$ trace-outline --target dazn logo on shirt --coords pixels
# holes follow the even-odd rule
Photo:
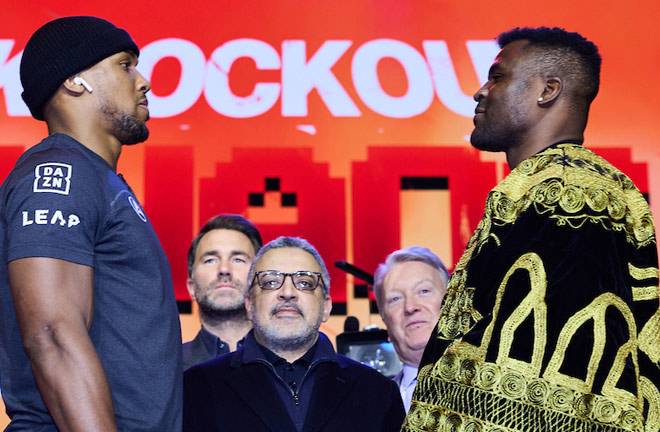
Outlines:
[[[35,169],[35,178],[33,192],[48,192],[69,195],[70,181],[72,174],[72,166],[68,164],[53,162],[38,164]]]

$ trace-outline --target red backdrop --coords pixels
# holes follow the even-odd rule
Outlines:
[[[350,297],[344,273],[332,268],[334,260],[345,259],[369,271],[390,252],[400,246],[401,216],[398,199],[402,177],[446,178],[450,199],[452,260],[457,260],[465,243],[466,232],[477,226],[486,193],[506,172],[502,156],[482,155],[470,148],[467,138],[472,130],[472,93],[477,89],[497,49],[491,40],[500,32],[516,26],[559,26],[582,33],[598,45],[604,58],[601,91],[592,108],[585,142],[627,173],[649,197],[652,208],[658,214],[660,199],[659,111],[653,90],[660,59],[655,21],[660,14],[658,2],[558,1],[541,7],[527,1],[511,0],[505,7],[494,2],[438,0],[400,2],[396,0],[239,2],[235,1],[159,2],[156,7],[147,2],[114,1],[52,2],[28,0],[12,4],[0,18],[0,176],[4,177],[22,150],[46,136],[45,125],[30,118],[20,99],[18,72],[21,51],[32,32],[49,19],[82,13],[104,17],[129,31],[142,48],[141,69],[152,80],[150,139],[144,144],[124,150],[119,167],[143,203],[171,260],[178,300],[187,300],[185,255],[190,240],[203,221],[220,212],[242,213],[257,222],[267,241],[281,234],[304,236],[317,246],[331,269],[333,299],[339,304]]]

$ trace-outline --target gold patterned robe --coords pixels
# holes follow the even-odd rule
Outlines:
[[[410,411],[403,426],[403,431],[568,431],[658,431],[660,427],[660,317],[658,313],[658,265],[654,226],[647,202],[631,180],[599,156],[577,144],[565,143],[553,146],[522,162],[489,194],[484,214],[450,280],[437,327],[424,354]]]

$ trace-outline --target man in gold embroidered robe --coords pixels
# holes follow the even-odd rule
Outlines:
[[[502,49],[489,72],[488,82],[474,95],[477,103],[471,143],[482,151],[505,151],[512,172],[489,193],[483,217],[452,274],[436,328],[422,358],[417,385],[403,431],[604,431],[658,431],[660,427],[660,318],[658,312],[658,263],[654,226],[647,202],[628,177],[582,145],[590,103],[598,92],[601,59],[596,46],[579,35],[559,29],[525,28],[504,33],[497,39]]]

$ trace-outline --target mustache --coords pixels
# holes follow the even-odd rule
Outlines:
[[[224,276],[218,277],[216,280],[215,279],[211,285],[214,286],[220,284],[230,284],[235,287],[239,288],[239,283],[235,280],[233,279],[231,275],[227,275],[229,276]]]
[[[278,312],[283,309],[295,309],[301,316],[305,316],[302,309],[297,303],[288,301],[287,302],[283,302],[278,304],[271,309],[271,315],[275,315]]]

